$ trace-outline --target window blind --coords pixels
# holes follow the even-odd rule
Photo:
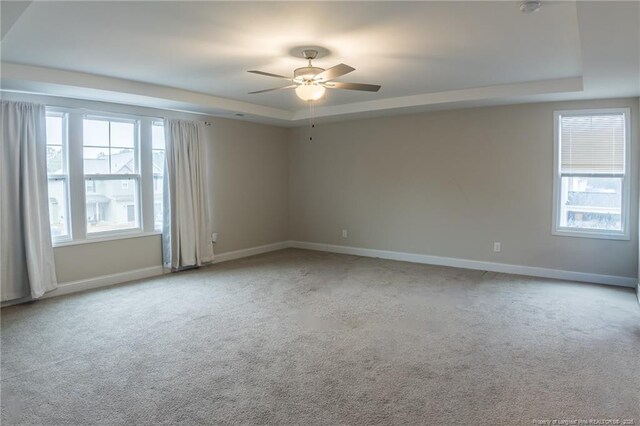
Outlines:
[[[625,171],[625,118],[623,113],[616,114],[578,115],[561,116],[560,123],[560,172],[564,175],[596,174],[605,175],[623,175]]]

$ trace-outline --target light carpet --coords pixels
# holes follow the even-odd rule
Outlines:
[[[640,425],[640,311],[633,290],[292,249],[288,249],[187,272],[2,309],[1,405],[3,425],[39,424],[44,425],[260,424],[333,425],[423,424],[436,425],[514,425],[556,420],[633,420]]]

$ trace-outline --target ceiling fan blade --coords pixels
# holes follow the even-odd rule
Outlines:
[[[382,87],[379,85],[365,84],[359,83],[337,82],[328,82],[323,85],[328,88],[332,88],[352,90],[365,91],[376,92]]]
[[[322,72],[315,76],[313,80],[322,81],[328,81],[349,73],[355,70],[355,68],[349,66],[341,63]]]
[[[278,78],[284,79],[292,81],[292,79],[288,77],[271,73],[261,71],[253,70],[252,70],[247,71],[247,72],[261,75]]]
[[[292,85],[281,87],[268,89],[250,92],[247,93],[249,94],[255,94],[262,93],[279,90],[293,88],[298,86],[295,84],[293,85]]]

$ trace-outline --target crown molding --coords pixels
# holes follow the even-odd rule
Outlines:
[[[141,82],[78,72],[10,63],[1,63],[1,89],[5,91],[64,97],[96,101],[120,103],[176,111],[234,118],[235,114],[243,114],[246,120],[287,127],[303,125],[310,117],[308,108],[292,111],[195,92]],[[557,79],[506,84],[382,99],[370,101],[315,108],[315,117],[325,121],[337,121],[343,119],[371,116],[387,115],[438,109],[456,108],[514,102],[522,102],[526,98],[538,95],[565,94],[583,92],[583,77]]]
[[[423,94],[354,103],[328,107],[316,107],[314,113],[315,118],[325,118],[335,116],[347,117],[360,115],[365,112],[392,110],[398,112],[413,112],[423,107],[454,104],[461,105],[473,104],[479,101],[486,101],[500,99],[520,98],[524,96],[577,92],[583,91],[583,77],[566,78],[497,85],[483,87]],[[294,112],[293,121],[304,121],[310,118],[309,110],[305,109]]]

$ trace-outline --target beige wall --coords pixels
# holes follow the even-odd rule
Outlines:
[[[156,235],[108,241],[63,246],[54,248],[54,253],[58,283],[65,283],[82,280],[161,265],[161,235]]]
[[[215,248],[216,254],[288,240],[288,182],[287,131],[283,128],[231,120],[216,120],[210,128],[208,159],[212,200],[213,230],[218,231],[218,242]]]
[[[289,139],[290,237],[294,240],[370,248],[619,276],[636,277],[638,269],[638,98],[630,99],[517,105],[458,110],[379,118],[317,125],[311,142],[308,128],[290,129]],[[599,107],[632,107],[631,241],[621,241],[555,236],[551,234],[552,202],[553,110]],[[502,242],[502,253],[493,253],[493,241]],[[348,229],[348,239],[341,238],[341,229]]]

